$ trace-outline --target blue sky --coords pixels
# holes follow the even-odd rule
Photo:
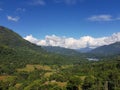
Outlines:
[[[47,35],[55,35],[61,37],[65,36],[66,37],[72,37],[77,39],[83,36],[89,35],[90,36],[97,38],[99,37],[110,36],[114,33],[116,33],[120,32],[120,0],[0,0],[0,25],[5,26],[12,29],[23,37],[24,37],[31,34],[33,34],[31,35],[37,38],[42,39]]]

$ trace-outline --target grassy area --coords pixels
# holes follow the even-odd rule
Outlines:
[[[35,68],[39,70],[43,70],[50,71],[53,72],[51,71],[56,71],[55,68],[51,68],[51,66],[50,66],[46,65],[32,65],[28,64],[28,65],[25,66],[27,67],[17,69],[17,71],[24,71],[31,72],[35,70]],[[72,65],[63,65],[62,64],[61,69],[66,69],[74,66]],[[50,76],[47,74],[50,74],[50,72],[46,74],[46,75]],[[55,67],[55,65],[53,65],[52,67]],[[57,66],[57,68],[58,68],[58,67]]]
[[[22,85],[22,83],[17,83],[15,86],[17,89],[21,87]]]
[[[67,82],[58,82],[54,80],[50,81],[45,82],[45,84],[50,84],[54,85],[55,84],[61,87],[65,87],[67,84]]]
[[[9,79],[10,78],[14,78],[15,76],[6,75],[2,75],[1,77],[0,75],[0,80],[5,81]]]
[[[61,67],[62,69],[66,69],[74,66],[72,65],[62,65]]]
[[[80,78],[83,82],[86,76],[80,76]]]
[[[49,77],[55,73],[53,72],[46,72],[44,75],[44,77]]]
[[[25,68],[17,69],[17,71],[24,71],[31,72],[35,70],[35,68],[39,70],[44,70],[49,71],[53,70],[49,67],[51,66],[43,65],[28,65],[30,64],[26,65],[26,67]]]
[[[8,76],[0,76],[0,80],[4,80],[9,77],[11,76],[6,75]]]

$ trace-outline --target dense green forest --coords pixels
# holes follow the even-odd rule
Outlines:
[[[99,61],[89,61],[85,58],[92,55],[78,53],[75,55],[76,52],[72,55],[68,53],[72,51],[67,50],[67,55],[57,53],[49,52],[45,50],[39,46],[37,46],[25,40],[20,36],[16,33],[9,29],[1,26],[0,29],[0,90],[120,90],[120,56],[118,52],[114,55],[110,56],[105,56],[100,55],[100,57]]]

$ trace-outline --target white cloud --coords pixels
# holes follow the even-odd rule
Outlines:
[[[112,21],[113,19],[111,15],[94,15],[90,17],[89,16],[88,20],[93,21]]]
[[[85,0],[51,0],[52,2],[57,3],[63,3],[69,5],[73,5],[78,3],[79,2],[83,2]],[[42,5],[42,6],[46,5],[46,0],[32,0],[27,4],[32,5]]]
[[[82,2],[84,0],[54,0],[55,3],[64,3],[70,5],[72,5],[78,3],[78,2]]]
[[[78,39],[77,39],[70,37],[66,38],[68,37],[60,37],[55,35],[49,36],[48,35],[44,38],[46,39],[40,40],[38,39],[33,37],[32,35],[29,35],[23,38],[31,42],[36,44],[36,45],[51,46],[58,46],[72,49],[76,49],[88,47],[91,48],[95,48],[103,45],[107,45],[120,41],[120,31],[119,33],[115,33],[112,35],[108,37],[95,38],[90,36],[85,36],[81,37]]]
[[[25,12],[27,10],[24,8],[17,8],[16,11],[21,12]]]
[[[108,15],[102,14],[104,15],[94,15],[88,18],[88,20],[93,21],[113,21],[120,20],[120,17],[113,18],[113,16],[112,15]]]
[[[67,4],[76,4],[77,2],[77,0],[65,0],[63,1]]]
[[[7,18],[10,22],[11,21],[17,22],[20,18],[21,17],[15,16],[17,17],[7,16]]]
[[[45,0],[31,0],[33,1],[28,4],[32,5],[45,5],[46,4]]]
[[[29,42],[35,43],[39,42],[39,40],[35,38],[31,35],[29,35],[25,37],[25,39],[31,41]]]

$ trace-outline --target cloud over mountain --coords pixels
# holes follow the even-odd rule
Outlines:
[[[67,48],[76,49],[88,47],[90,48],[94,48],[104,45],[108,45],[113,43],[118,42],[120,41],[120,31],[119,33],[115,33],[108,37],[104,37],[96,38],[89,36],[85,36],[81,37],[78,39],[77,39],[70,37],[66,38],[68,37],[61,37],[54,35],[48,36],[50,35],[45,36],[45,39],[41,40],[36,38],[31,35],[29,35],[23,38],[33,43],[38,45],[49,46],[58,46]]]

